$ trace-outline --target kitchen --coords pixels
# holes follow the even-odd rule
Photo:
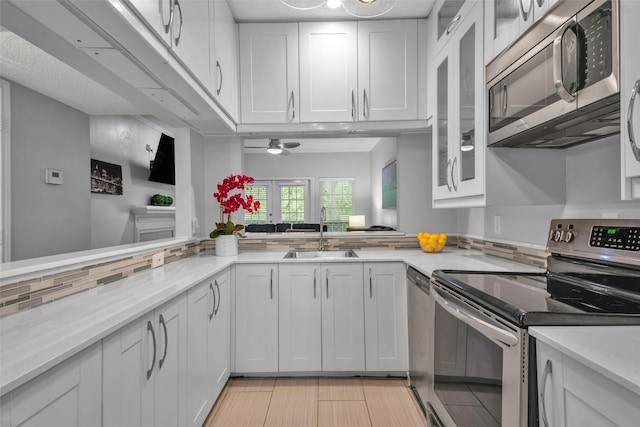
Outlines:
[[[431,171],[419,168],[419,164],[430,163],[431,147],[425,147],[419,152],[423,160],[419,162],[414,150],[420,150],[420,129],[426,132],[425,123],[402,123],[402,128],[413,129],[418,133],[397,135],[398,192],[407,191],[398,195],[397,219],[392,218],[385,224],[409,233],[416,233],[423,230],[440,231],[466,236],[475,236],[483,239],[512,242],[540,247],[546,245],[547,229],[551,218],[591,217],[638,218],[638,203],[633,201],[621,201],[621,194],[634,180],[621,177],[621,153],[618,147],[627,149],[628,143],[620,144],[620,135],[546,155],[545,150],[531,156],[540,156],[539,162],[527,162],[544,166],[530,173],[539,178],[542,174],[556,181],[541,184],[554,195],[542,201],[523,203],[522,199],[511,204],[494,200],[499,194],[492,189],[501,176],[496,170],[508,173],[524,156],[524,151],[510,150],[505,154],[507,160],[492,154],[490,148],[487,154],[487,180],[482,202],[469,205],[461,203],[447,211],[432,208],[432,194],[421,182],[431,183]],[[190,141],[177,155],[177,167],[191,172],[176,176],[176,198],[184,200],[190,191],[203,196],[194,198],[193,203],[176,203],[176,236],[192,236],[192,218],[199,218],[201,222],[200,231],[195,237],[205,237],[209,231],[204,224],[217,217],[217,207],[209,194],[215,192],[214,184],[230,173],[242,171],[242,138],[236,135],[212,136],[217,130],[208,130],[203,127],[219,125],[221,121],[202,123],[189,119],[203,128],[202,133],[179,126],[181,122],[168,116],[167,111],[161,111],[156,115],[175,127],[176,141]],[[276,132],[282,137],[300,132],[316,132],[313,126],[298,128],[291,124],[261,125],[262,132]],[[539,186],[534,185],[521,192],[533,198],[544,199],[545,191],[537,192]],[[238,124],[238,132],[255,132],[256,125]],[[484,93],[484,78],[475,88]],[[365,131],[376,125],[369,122],[361,125]],[[179,180],[190,175],[197,177],[185,183]],[[551,187],[559,187],[562,194],[554,193]],[[184,97],[192,96],[189,90],[181,93]],[[517,194],[510,200],[527,198]],[[439,206],[447,206],[444,197]],[[296,102],[301,102],[300,96],[295,96]],[[358,129],[359,123],[349,125]],[[394,122],[384,124],[393,127]],[[325,124],[331,131],[331,124]]]

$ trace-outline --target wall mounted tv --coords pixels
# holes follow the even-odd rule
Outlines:
[[[162,134],[156,151],[155,158],[152,163],[150,169],[149,181],[175,185],[175,159],[174,138],[164,134]]]

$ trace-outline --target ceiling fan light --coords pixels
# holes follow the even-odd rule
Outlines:
[[[377,0],[357,0],[361,3],[368,4],[370,4],[376,1]]]
[[[271,154],[281,154],[283,150],[281,149],[283,148],[275,147],[269,147],[268,149],[267,147],[267,152]]]
[[[327,0],[327,4],[326,2],[327,7],[331,9],[335,9],[341,7],[342,5],[342,1],[340,0]]]

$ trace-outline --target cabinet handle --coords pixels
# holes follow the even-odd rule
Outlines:
[[[451,159],[449,159],[447,165],[446,171],[445,172],[446,184],[449,192],[452,192],[452,189],[450,185],[449,184],[449,170],[451,166]]]
[[[213,315],[216,314],[216,291],[213,290],[213,285],[210,281],[209,284],[209,289],[211,289],[211,295],[213,295],[213,308],[211,309],[211,313],[209,313],[209,320],[213,319]]]
[[[152,374],[155,365],[156,359],[156,339],[154,330],[151,321],[148,321],[147,325],[147,329],[148,333],[150,331],[152,336],[153,348],[153,357],[152,361],[151,366],[147,371],[147,380],[149,380]]]
[[[373,269],[369,268],[369,276],[370,294],[370,298],[371,300],[373,296],[372,285],[372,270]]]
[[[314,280],[313,284],[314,290],[314,299],[316,299],[317,295],[316,291],[317,283],[317,271],[318,270],[314,269]]]
[[[627,118],[627,123],[630,145],[631,143],[631,148],[636,160],[640,162],[640,148],[637,144],[635,139],[633,123],[633,110],[634,108],[636,95],[640,92],[640,80],[637,80],[632,90],[629,103]]]
[[[458,191],[458,187],[457,186],[455,183],[454,174],[454,170],[457,160],[457,156],[455,156],[452,163],[451,168],[451,179],[453,188],[456,193]]]
[[[351,95],[351,104],[352,102],[351,109],[351,114],[352,120],[356,121],[355,104],[355,92],[352,88]]]
[[[329,271],[327,268],[326,273],[326,297],[328,300],[329,296]]]
[[[547,379],[552,373],[552,364],[551,360],[547,360],[545,364],[545,368],[544,368],[542,381],[540,399],[542,407],[542,420],[545,427],[549,427],[548,419],[546,409],[545,397],[546,389],[546,385]]]
[[[271,269],[270,272],[270,299],[274,300],[273,299],[273,269]]]
[[[165,339],[165,344],[164,348],[163,355],[158,365],[159,369],[161,369],[163,365],[166,358],[168,346],[168,336],[167,327],[164,318],[162,314],[160,314],[159,321],[163,328],[164,335]]]
[[[368,119],[369,115],[369,111],[368,104],[369,103],[367,94],[366,89],[363,89],[363,117],[364,119]]]
[[[506,116],[506,114],[508,107],[508,87],[506,83],[503,83],[503,116]]]
[[[220,306],[221,300],[220,288],[219,284],[216,279],[215,284],[215,286],[218,292],[217,304],[214,314],[217,315]]]
[[[461,15],[459,14],[455,17],[454,17],[447,27],[446,32],[447,36],[448,35],[453,31],[453,29],[461,19]]]
[[[556,33],[553,43],[553,61],[552,66],[554,86],[558,95],[564,100],[569,103],[575,101],[575,96],[567,91],[563,80],[562,71],[562,40],[565,32],[571,27],[577,25],[575,17],[563,24],[561,27]]]
[[[177,6],[179,14],[180,14],[179,27],[178,35],[174,37],[174,42],[177,47],[180,43],[181,36],[183,25],[183,16],[180,3],[179,4],[179,0],[174,0],[174,7],[176,7]]]
[[[524,3],[524,0],[520,0],[520,7],[522,16],[524,21],[528,21],[529,18],[531,13],[531,9],[533,5],[533,0],[530,0],[529,5],[529,10],[527,11],[525,11],[523,1]]]
[[[163,27],[165,34],[169,34],[169,33],[171,29],[171,25],[173,20],[174,13],[173,9],[173,5],[171,4],[171,0],[167,0],[169,1],[169,19],[167,23],[165,25],[164,20],[164,16],[165,15],[161,14],[163,22],[164,27]],[[162,9],[162,4],[161,6],[161,11]],[[161,2],[164,3],[164,2],[165,1]]]
[[[544,3],[547,0],[536,0],[536,4],[537,3],[539,7],[542,7]]]
[[[216,66],[219,72],[219,77],[220,75],[218,87],[216,90],[216,95],[220,95],[220,94],[222,87],[223,77],[223,73],[221,67],[221,66],[218,60],[216,60]]]
[[[292,113],[292,117],[291,119],[292,121],[295,120],[295,95],[293,89],[291,92],[291,99]]]

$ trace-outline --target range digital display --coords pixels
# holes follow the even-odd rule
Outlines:
[[[616,227],[597,226],[593,227],[590,239],[590,246],[633,251],[640,251],[640,228],[636,227]]]

